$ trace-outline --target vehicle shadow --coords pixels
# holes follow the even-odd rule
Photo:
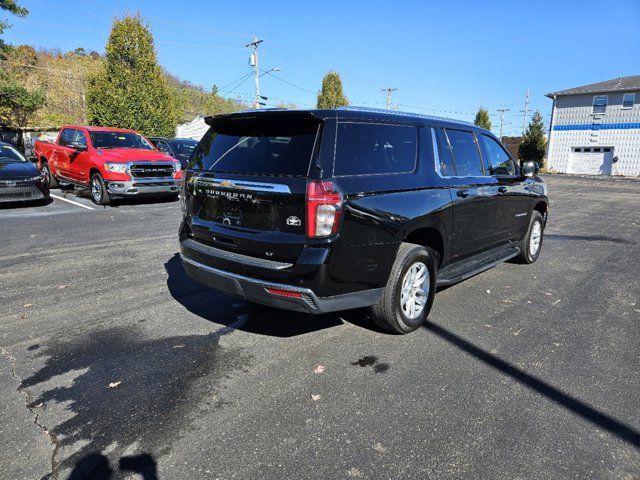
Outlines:
[[[167,286],[172,297],[192,313],[209,321],[228,326],[235,322],[239,315],[246,314],[246,319],[238,329],[256,334],[279,337],[291,337],[338,326],[346,322],[372,330],[377,330],[375,326],[367,317],[365,311],[357,310],[319,315],[307,314],[276,309],[252,304],[248,304],[241,299],[227,295],[205,286],[189,277],[183,267],[179,254],[175,253],[165,264],[165,269],[168,275]]]
[[[427,320],[425,323],[424,328],[455,347],[491,367],[510,377],[519,383],[572,412],[600,428],[607,431],[616,437],[632,445],[636,448],[640,448],[640,432],[618,420],[590,406],[584,402],[566,393],[546,382],[503,360],[448,330]]]
[[[112,468],[107,457],[98,453],[90,453],[78,461],[66,480],[109,480],[115,478],[129,477],[132,474],[137,474],[144,480],[158,480],[157,467],[156,463],[152,455],[145,453],[139,455],[131,456],[121,457],[118,463],[118,467],[119,471]]]
[[[0,210],[6,210],[25,209],[40,206],[46,206],[51,204],[53,201],[49,196],[49,198],[38,200],[25,201],[15,202],[4,202],[0,203]]]
[[[621,238],[603,235],[571,235],[549,234],[544,235],[545,240],[572,241],[586,241],[607,242],[616,244],[627,245],[638,245],[634,241]]]
[[[179,202],[178,198],[173,196],[168,196],[147,195],[138,197],[117,198],[112,200],[109,207],[113,208],[117,208],[121,206],[148,204],[169,204]],[[90,190],[86,188],[75,187],[74,189],[65,188],[60,190],[60,193],[72,195],[76,197],[92,201]]]

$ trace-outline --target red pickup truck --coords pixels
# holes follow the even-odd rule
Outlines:
[[[61,129],[55,142],[36,141],[34,147],[38,167],[51,182],[56,181],[90,188],[92,200],[98,205],[108,205],[113,198],[147,195],[160,195],[177,197],[179,192],[179,181],[182,175],[181,166],[178,161],[156,149],[144,136],[132,130],[101,127],[93,127],[69,125]]]

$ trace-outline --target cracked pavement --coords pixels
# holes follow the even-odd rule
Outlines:
[[[56,206],[0,209],[0,417],[0,479],[212,479],[351,478],[634,479],[640,473],[640,297],[640,183],[549,176],[551,214],[540,260],[532,266],[505,264],[439,292],[426,327],[403,337],[378,332],[361,311],[317,317],[265,309],[249,309],[245,303],[196,284],[185,275],[176,252],[180,208],[178,202],[125,203],[113,208],[90,210]]]

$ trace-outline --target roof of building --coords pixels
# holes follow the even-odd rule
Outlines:
[[[559,91],[547,93],[546,96],[552,99],[554,96],[583,94],[592,93],[600,93],[621,91],[640,90],[640,75],[635,75],[633,76],[619,77],[609,80]]]

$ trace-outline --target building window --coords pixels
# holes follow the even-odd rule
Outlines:
[[[623,95],[623,97],[622,108],[627,109],[633,108],[635,100],[635,93],[628,93]]]
[[[593,97],[593,109],[592,114],[604,114],[606,111],[608,96],[606,95],[597,95]]]

